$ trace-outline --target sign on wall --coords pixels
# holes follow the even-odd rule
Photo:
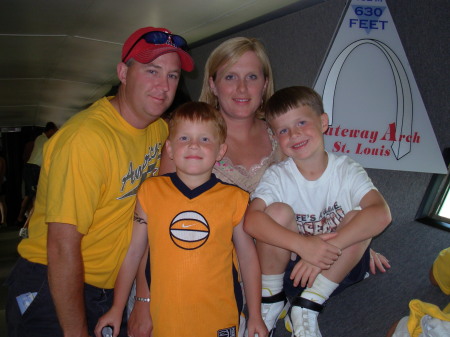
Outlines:
[[[339,154],[346,154],[367,168],[374,168],[447,174],[447,170],[438,144],[421,96],[385,0],[351,0],[347,5],[339,26],[315,84],[314,89],[323,97],[325,112],[329,114],[330,125],[325,137],[326,150]]]

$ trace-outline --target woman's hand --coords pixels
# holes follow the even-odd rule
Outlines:
[[[370,270],[372,274],[376,274],[377,269],[383,273],[385,273],[387,268],[388,269],[391,267],[387,258],[381,254],[376,252],[372,249],[370,249]]]

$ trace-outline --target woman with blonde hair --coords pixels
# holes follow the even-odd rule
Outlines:
[[[269,127],[263,119],[263,108],[265,103],[273,93],[274,89],[272,70],[269,59],[262,43],[254,38],[236,37],[227,40],[218,46],[210,55],[206,63],[202,89],[199,99],[216,107],[223,115],[227,123],[228,133],[226,142],[228,149],[225,158],[217,163],[213,171],[219,179],[239,186],[250,193],[254,191],[262,175],[267,167],[281,158],[276,142]]]

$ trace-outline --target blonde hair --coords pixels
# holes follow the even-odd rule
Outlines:
[[[219,142],[221,144],[225,143],[227,135],[227,126],[225,121],[223,117],[219,111],[209,104],[204,102],[188,102],[183,104],[174,110],[168,123],[169,129],[169,134],[171,134],[173,130],[179,122],[183,121],[200,122],[205,122],[212,121],[216,129]]]
[[[236,63],[244,53],[251,51],[254,52],[262,64],[263,72],[265,79],[267,79],[267,84],[262,97],[262,104],[257,113],[257,118],[263,118],[263,107],[274,91],[273,76],[271,65],[263,44],[258,40],[254,38],[237,37],[226,40],[213,50],[205,65],[202,89],[199,100],[208,103],[217,108],[218,108],[218,99],[214,94],[209,84],[209,80],[211,77],[215,81],[218,69],[223,66],[230,67]]]

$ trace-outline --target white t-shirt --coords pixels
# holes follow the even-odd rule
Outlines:
[[[324,233],[334,232],[344,216],[351,210],[360,209],[359,204],[362,198],[372,189],[376,190],[371,180],[362,166],[346,156],[338,156],[328,152],[328,166],[320,178],[311,182],[304,178],[291,158],[272,166],[267,169],[251,198],[261,198],[268,206],[275,202],[281,202],[290,205],[294,210],[300,234],[317,235]]]

